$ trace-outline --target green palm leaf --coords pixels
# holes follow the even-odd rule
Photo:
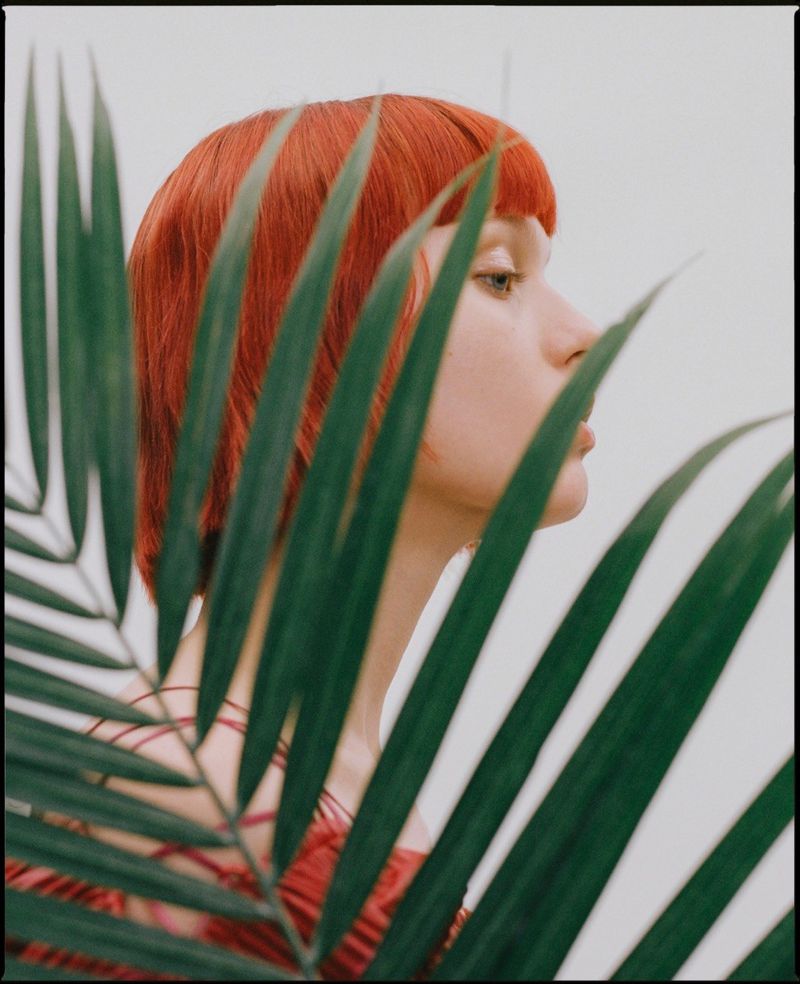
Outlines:
[[[736,427],[696,452],[655,490],[600,560],[542,654],[528,680],[487,749],[428,858],[399,905],[385,938],[367,975],[372,979],[394,979],[411,974],[415,942],[421,947],[433,945],[459,905],[469,877],[477,867],[538,758],[539,751],[568,702],[618,610],[645,555],[675,504],[701,473],[733,441],[777,417],[773,416]]]
[[[537,525],[582,412],[632,331],[669,278],[657,286],[592,348],[536,433],[497,509],[394,726],[337,865],[309,952],[274,890],[311,820],[349,706],[448,329],[492,190],[498,147],[444,189],[386,256],[355,327],[293,519],[261,656],[238,770],[238,807],[232,814],[165,704],[162,719],[6,655],[7,693],[91,716],[170,727],[194,760],[195,775],[185,775],[125,748],[13,710],[7,713],[7,793],[39,810],[172,843],[214,846],[238,844],[264,896],[259,900],[177,872],[157,861],[45,822],[7,814],[8,850],[16,858],[98,885],[244,921],[255,932],[268,920],[280,925],[305,979],[313,979],[370,894],[434,758],[494,618]],[[512,848],[474,912],[434,974],[435,979],[549,979],[557,972],[736,644],[793,532],[789,454],[772,469],[699,564]],[[67,510],[74,547],[52,550],[7,525],[5,546],[39,560],[76,567],[95,605],[87,608],[29,575],[7,572],[7,592],[55,612],[109,621],[127,655],[121,660],[67,635],[10,615],[5,625],[9,646],[90,666],[132,669],[138,661],[121,628],[128,597],[135,511],[136,415],[129,293],[124,263],[117,173],[109,119],[95,80],[90,232],[84,228],[73,138],[59,72],[59,144],[57,217],[58,399],[49,400],[41,187],[31,59],[27,90],[20,273],[22,344],[28,426],[38,490],[24,488],[26,504],[6,494],[7,508],[46,520],[48,434],[49,404],[59,405]],[[707,466],[736,439],[782,414],[736,427],[691,455],[645,502],[588,578],[472,776],[435,847],[406,892],[366,977],[407,980],[429,956],[627,593],[633,577],[671,510]],[[207,733],[231,680],[272,536],[294,434],[341,247],[368,166],[378,103],[333,188],[295,283],[265,379],[210,588],[211,617],[199,697],[198,738]],[[159,678],[170,669],[199,570],[199,513],[219,436],[254,225],[270,167],[303,107],[284,114],[239,187],[213,260],[197,328],[157,577]],[[7,934],[98,959],[80,979],[106,975],[103,961],[197,979],[294,979],[266,962],[57,899],[11,889],[7,891]],[[770,781],[631,951],[614,978],[668,979],[682,965],[791,816],[791,759]],[[424,308],[364,475],[349,526],[342,524],[354,466],[417,248],[447,199],[481,169],[444,265]],[[300,700],[268,871],[247,851],[235,821],[264,776],[291,699]],[[97,776],[207,789],[227,820],[222,831],[102,785]],[[86,525],[88,476],[92,459],[98,462],[107,566],[117,613],[107,616],[79,556]],[[793,909],[772,929],[728,979],[790,979]],[[7,960],[8,979],[77,979],[70,971]],[[82,404],[88,389],[95,396],[91,415]]]
[[[734,981],[786,981],[798,979],[792,954],[795,948],[795,911],[792,907],[774,926],[748,956],[731,973],[726,979]]]
[[[38,514],[39,510],[38,508],[28,506],[22,503],[14,497],[7,493],[5,493],[4,503],[5,507],[25,514],[33,515]]]
[[[132,894],[232,918],[258,920],[273,919],[273,909],[265,903],[252,900],[241,894],[173,871],[158,862],[106,844],[102,853],[97,851],[97,840],[54,825],[6,813],[7,848],[14,857],[33,865],[42,865],[96,885],[119,889]]]
[[[238,956],[229,950],[178,937],[163,930],[143,926],[137,923],[29,892],[6,889],[6,928],[8,933],[20,939],[37,939],[52,946],[89,954],[102,959],[160,973],[171,973],[203,980],[271,980],[294,979],[263,961]]]
[[[5,688],[7,693],[79,713],[88,714],[120,721],[142,724],[162,723],[134,707],[117,701],[95,691],[16,660],[7,656],[5,662]]]
[[[200,781],[153,761],[126,748],[116,746],[100,739],[11,710],[6,710],[6,753],[8,760],[17,760],[54,771],[64,770],[74,774],[89,771],[166,785],[196,787]]]
[[[18,761],[7,779],[6,792],[14,799],[29,803],[38,810],[53,812],[101,826],[107,826],[163,841],[170,841],[199,846],[226,846],[233,842],[229,833],[215,831],[133,797],[77,777],[36,768]]]
[[[101,976],[84,973],[74,973],[50,967],[44,967],[37,963],[16,960],[6,956],[4,974],[4,980],[11,981],[23,981],[27,980],[46,981],[76,981],[80,982],[105,979]]]
[[[193,358],[180,433],[175,454],[175,462],[156,584],[158,608],[158,670],[163,679],[171,665],[197,578],[199,567],[198,515],[212,463],[220,428],[253,232],[264,185],[284,139],[297,119],[302,107],[298,107],[282,117],[246,174],[226,220],[211,266],[195,338]]]
[[[315,635],[311,637],[304,678],[315,682],[304,690],[300,715],[289,753],[273,848],[273,863],[278,874],[284,870],[294,856],[310,820],[334,754],[360,664],[352,655],[363,653],[392,540],[410,478],[450,320],[486,214],[494,184],[498,156],[496,147],[474,188],[417,327],[396,384],[362,482],[352,521],[321,604]]]
[[[776,507],[792,470],[789,455],[772,470],[709,551],[620,684],[513,847],[451,951],[437,970],[436,980],[450,975],[497,974],[498,979],[552,978],[592,907],[640,818],[710,692],[792,534],[793,518],[788,506]],[[482,950],[469,941],[480,934]],[[747,556],[747,564],[734,562]]]
[[[93,619],[101,617],[100,613],[94,612],[72,601],[61,594],[34,581],[16,572],[5,569],[5,590],[10,594],[42,605],[48,608],[71,614]]]
[[[775,840],[792,819],[794,802],[794,755],[791,755],[676,896],[610,978],[614,980],[671,980]]]
[[[133,377],[134,356],[129,298],[124,253],[116,159],[110,123],[95,72],[91,204],[92,223],[89,241],[91,297],[88,304],[92,320],[90,343],[94,362],[95,412],[94,440],[100,483],[107,566],[119,622],[125,613],[132,562],[136,476],[136,410]],[[73,215],[72,239],[73,261],[78,266],[82,240]],[[70,337],[69,353],[76,350],[72,343],[80,332],[81,314],[77,312],[67,331]],[[68,389],[68,407],[73,408],[73,393]],[[74,306],[87,299],[80,295],[73,298]]]
[[[210,614],[197,709],[198,742],[205,737],[227,692],[249,622],[251,610],[262,575],[283,496],[284,479],[295,445],[295,434],[306,393],[308,379],[344,239],[367,173],[377,128],[379,103],[376,99],[369,118],[331,190],[312,244],[296,277],[271,355],[256,409],[236,491],[218,549],[210,591]]]
[[[36,558],[56,563],[67,563],[71,561],[71,557],[63,557],[56,554],[15,530],[5,525],[4,536],[4,543],[6,547]]]
[[[304,671],[304,655],[332,566],[318,563],[318,558],[334,556],[336,537],[356,457],[363,436],[367,416],[412,268],[414,255],[442,207],[477,169],[472,165],[449,184],[393,246],[381,266],[361,314],[336,383],[308,473],[303,485],[289,533],[254,684],[251,705],[260,711],[249,722],[241,759],[238,787],[239,809],[245,809],[266,771],[293,693]]]
[[[105,669],[131,669],[135,665],[107,655],[89,646],[55,632],[31,624],[12,616],[6,616],[4,620],[5,639],[7,644],[29,651],[57,658]]]
[[[88,480],[89,436],[86,417],[86,396],[89,391],[86,360],[88,321],[86,314],[90,300],[87,296],[86,281],[90,271],[87,261],[88,238],[84,230],[73,133],[67,114],[61,65],[59,60],[59,132],[57,243],[58,347],[62,451],[68,512],[76,554],[80,552],[86,525]]]
[[[31,53],[27,84],[22,189],[22,206],[20,232],[20,318],[22,329],[22,354],[29,436],[38,489],[38,504],[42,503],[46,497],[48,477],[48,420],[49,414],[44,245],[38,135],[33,75],[33,57]]]
[[[436,753],[487,634],[543,510],[571,442],[580,417],[605,372],[661,288],[663,283],[632,309],[621,323],[609,329],[590,351],[553,406],[537,432],[486,527],[481,544],[419,672],[376,767],[338,865],[318,929],[318,953],[329,953],[357,914],[388,857]]]

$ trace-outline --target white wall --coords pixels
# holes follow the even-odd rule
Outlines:
[[[24,80],[29,50],[35,46],[46,208],[52,217],[56,136],[56,55],[61,52],[82,173],[88,176],[91,47],[113,123],[120,167],[127,246],[153,192],[190,147],[211,129],[264,107],[393,91],[439,96],[505,117],[535,142],[552,173],[559,199],[560,223],[549,270],[551,282],[600,325],[609,324],[656,282],[701,248],[705,254],[666,289],[599,390],[593,420],[599,443],[586,460],[590,498],[580,518],[536,535],[480,661],[419,805],[437,833],[475,762],[590,569],[653,487],[700,444],[738,423],[793,407],[792,204],[792,9],[785,7],[551,7],[431,6],[210,7],[7,7],[6,130],[7,325],[17,318],[15,278]],[[608,973],[792,747],[793,565],[788,551],[727,668],[558,977],[599,979]],[[691,570],[757,480],[792,443],[791,417],[745,438],[713,465],[674,512],[638,575],[622,610],[544,751],[510,818],[470,886],[466,903],[474,905],[489,876]],[[792,831],[786,831],[679,976],[684,980],[721,978],[755,943],[791,901]],[[464,567],[457,558],[447,569],[414,637],[386,704],[386,730]],[[139,585],[129,632],[152,658],[153,621]],[[7,401],[13,409],[21,393],[17,341],[7,331]],[[31,475],[25,438],[11,409],[8,456]],[[88,567],[99,571],[96,525],[90,537]],[[507,103],[502,83],[505,52],[511,56]],[[14,569],[31,569],[15,556]]]

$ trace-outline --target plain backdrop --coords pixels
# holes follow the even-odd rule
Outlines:
[[[579,518],[534,536],[418,802],[435,837],[475,764],[591,568],[652,489],[701,444],[742,422],[793,407],[792,157],[793,91],[792,7],[522,7],[412,6],[6,7],[6,346],[7,456],[24,477],[32,475],[21,404],[16,278],[24,82],[31,49],[35,55],[48,243],[52,249],[57,123],[57,58],[60,53],[83,179],[88,179],[91,96],[90,49],[112,119],[120,170],[126,248],[153,193],[189,149],[212,129],[262,108],[393,91],[442,97],[503,117],[533,140],[550,170],[558,195],[559,223],[549,281],[602,327],[613,322],[658,281],[700,250],[704,254],[672,283],[645,318],[599,389],[592,422],[599,442],[585,461],[590,483],[589,501]],[[791,750],[793,729],[793,553],[787,551],[726,669],[558,975],[563,980],[604,978]],[[705,473],[671,515],[636,578],[629,595],[470,887],[465,902],[474,906],[493,871],[691,571],[760,477],[793,444],[792,416],[738,441]],[[722,979],[791,904],[792,829],[785,832],[678,975],[681,980]],[[464,556],[448,565],[409,647],[384,709],[384,738],[465,567]],[[154,619],[137,580],[126,628],[146,665],[154,656]],[[106,593],[98,518],[93,515],[82,565]],[[101,625],[87,633],[66,617],[47,621],[114,648],[113,635]],[[63,494],[56,480],[47,508],[64,530]],[[59,570],[53,581],[82,599],[81,585]],[[127,683],[92,671],[81,678],[116,689]],[[15,525],[51,543],[51,532],[36,522]],[[38,565],[14,554],[12,568],[26,573]],[[13,599],[8,609],[29,616],[37,609]]]

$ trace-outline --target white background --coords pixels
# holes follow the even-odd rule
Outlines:
[[[60,51],[83,179],[89,177],[90,48],[112,119],[121,174],[126,248],[154,191],[189,149],[210,130],[262,108],[393,91],[438,96],[504,117],[537,145],[552,175],[558,196],[559,225],[548,275],[551,282],[602,327],[611,323],[655,283],[700,249],[705,253],[671,284],[637,330],[598,392],[592,420],[599,443],[586,460],[591,493],[579,518],[535,536],[418,803],[436,835],[464,782],[591,567],[658,482],[704,442],[741,422],[793,407],[792,182],[792,7],[495,7],[485,6],[79,7],[6,7],[6,66],[7,454],[24,476],[32,475],[23,424],[15,410],[21,397],[15,284],[24,81],[29,53],[34,46],[48,233],[52,243],[57,121],[56,64]],[[606,977],[792,748],[793,556],[788,550],[726,669],[559,974],[559,980]],[[791,416],[741,440],[708,470],[674,511],[638,574],[627,599],[470,887],[466,902],[473,907],[492,872],[691,570],[760,477],[792,444]],[[791,902],[792,830],[786,831],[679,974],[679,979],[721,979],[746,954]],[[464,568],[460,556],[449,565],[412,641],[386,703],[384,735]],[[147,663],[153,657],[153,619],[138,581],[127,627]],[[85,561],[92,579],[103,585],[97,517],[93,517]],[[63,497],[56,483],[48,509],[63,529]],[[14,555],[13,569],[30,572],[36,565]],[[14,601],[13,612],[32,615],[36,608]],[[16,524],[51,542],[36,524]],[[505,55],[511,60],[506,97],[503,82]],[[93,640],[115,641],[99,626]]]

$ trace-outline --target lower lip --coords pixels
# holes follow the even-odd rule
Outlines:
[[[591,450],[596,445],[596,439],[593,431],[585,421],[581,421],[579,426],[578,433],[580,440],[580,446],[587,451]]]

